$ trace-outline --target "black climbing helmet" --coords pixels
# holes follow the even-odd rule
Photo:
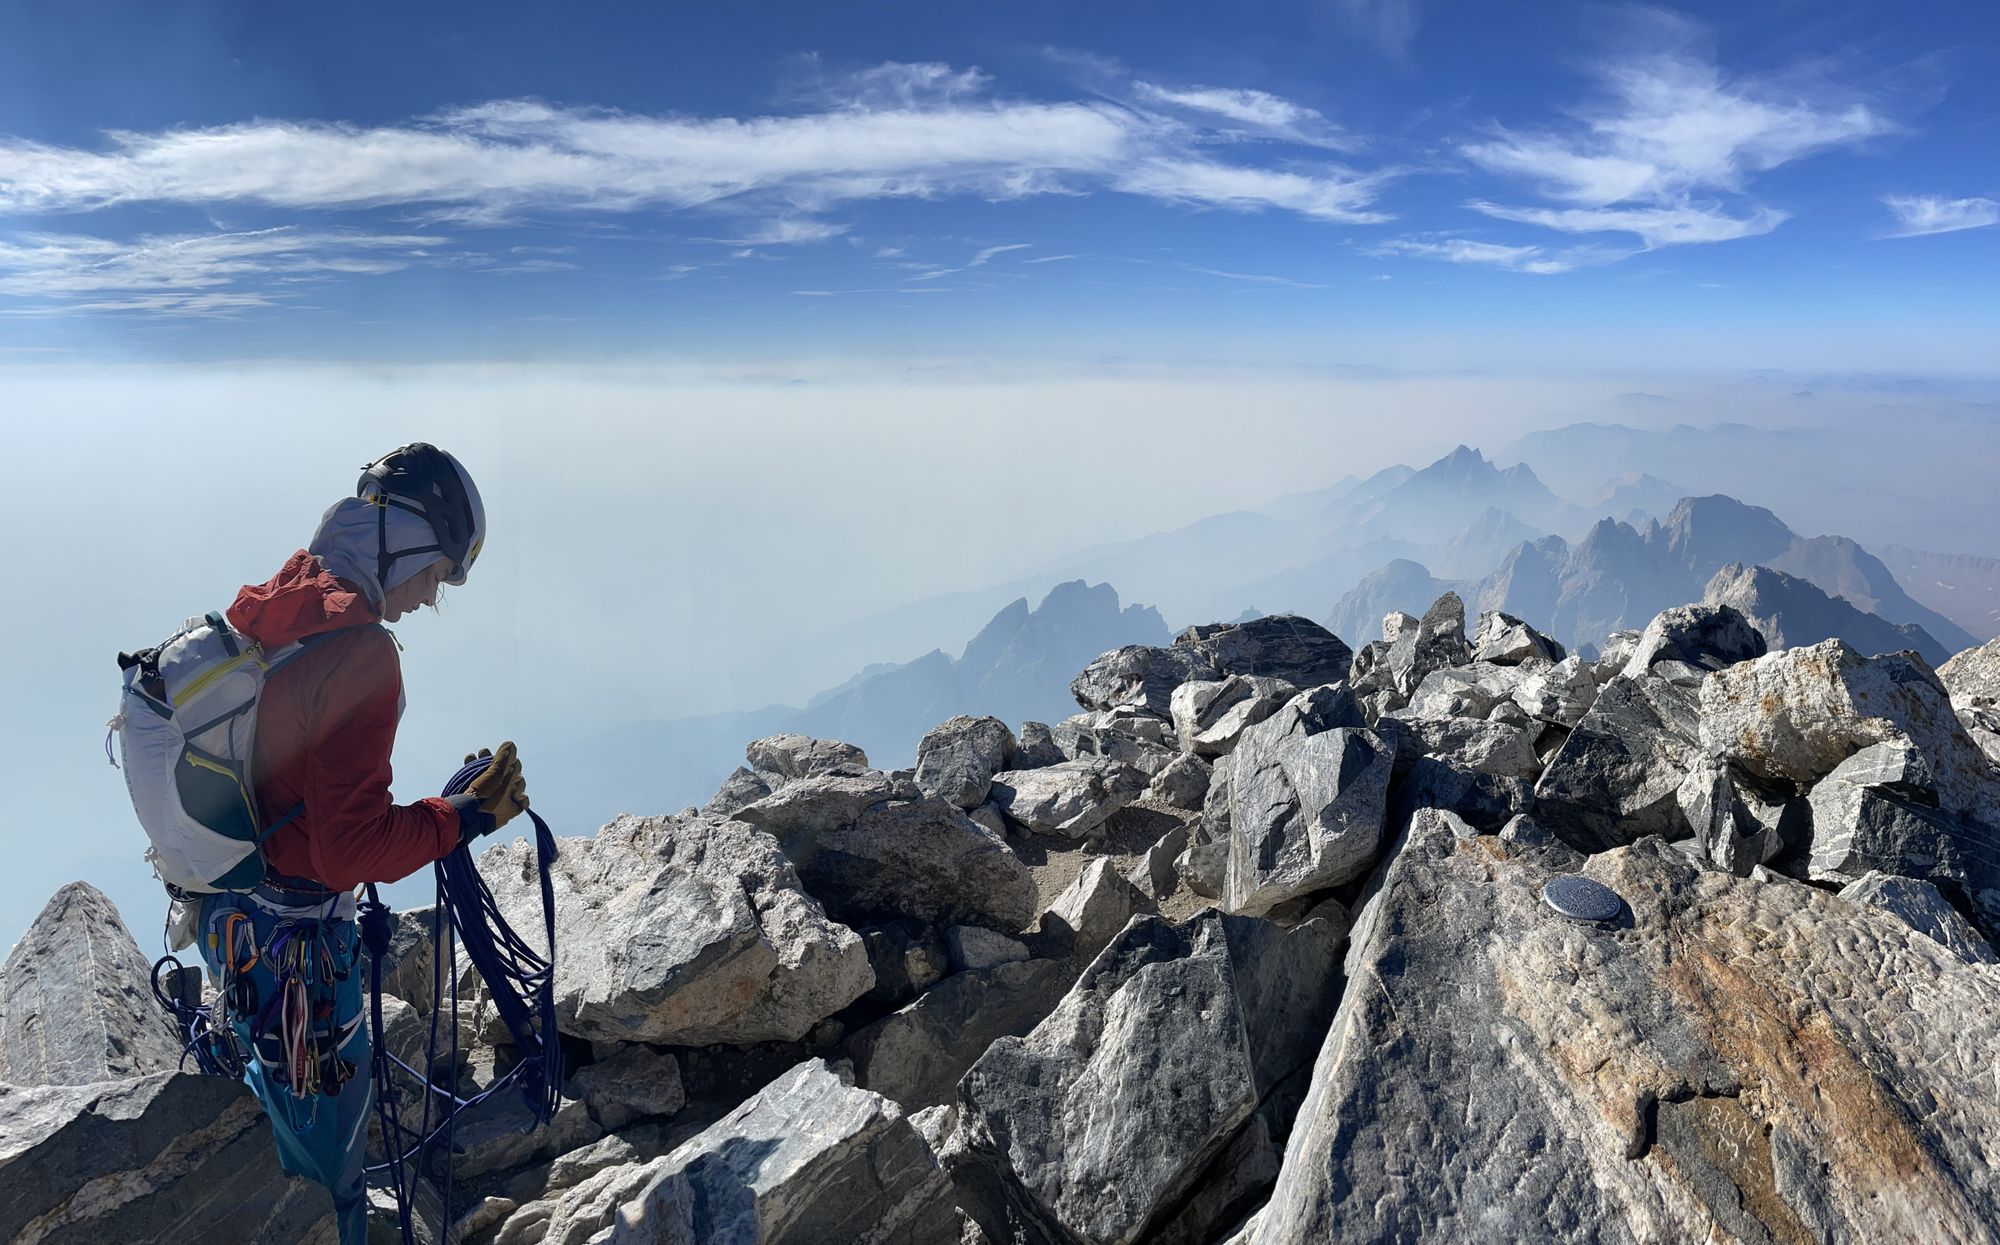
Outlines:
[[[461,586],[483,546],[486,525],[481,497],[469,474],[454,456],[428,443],[418,442],[402,446],[363,468],[355,495],[380,507],[394,506],[424,517],[436,535],[436,545],[391,551],[387,547],[387,524],[382,525],[379,574],[387,584],[390,565],[399,557],[435,551],[450,559],[453,565],[445,583]]]

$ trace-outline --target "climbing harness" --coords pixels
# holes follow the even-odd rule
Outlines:
[[[339,1056],[361,1023],[368,1023],[373,1051],[369,1075],[386,1156],[366,1174],[385,1179],[396,1200],[402,1242],[417,1241],[411,1206],[415,1178],[429,1168],[442,1193],[445,1221],[450,1223],[452,1146],[458,1116],[511,1088],[522,1093],[536,1128],[549,1122],[559,1104],[563,1062],[554,1003],[554,902],[550,871],[557,851],[553,834],[539,814],[525,809],[533,824],[547,956],[510,927],[464,845],[436,863],[437,915],[432,931],[433,1008],[421,1070],[390,1053],[383,1028],[382,975],[394,917],[371,883],[356,914],[359,945],[368,955],[366,1009],[342,1021],[336,993],[354,970],[355,945],[331,942],[348,924],[342,909],[350,897],[270,879],[250,894],[219,896],[200,933],[217,993],[205,1003],[200,971],[167,954],[153,965],[151,989],[181,1036],[183,1068],[191,1061],[203,1073],[242,1079],[254,1065],[268,1081],[290,1091],[293,1119],[273,1122],[302,1134],[312,1127],[322,1102],[333,1101],[361,1070]],[[511,1069],[477,1094],[462,1097],[455,1091],[459,1052],[459,949],[478,972],[520,1059]],[[445,796],[461,795],[492,762],[485,756],[463,767],[444,787]],[[421,1112],[407,1122],[399,1109],[399,1088],[412,1081],[421,1091]],[[253,905],[276,919],[260,944],[258,917],[236,904]],[[446,1049],[440,1050],[438,1022],[447,1013],[453,1021]]]
[[[370,955],[369,1001],[375,1105],[385,1150],[385,1160],[367,1170],[385,1178],[396,1199],[402,1242],[409,1245],[417,1239],[411,1209],[413,1184],[432,1152],[440,1156],[444,1222],[451,1222],[451,1145],[458,1116],[511,1087],[520,1089],[536,1128],[549,1122],[560,1102],[562,1059],[554,1002],[554,902],[550,871],[557,853],[554,838],[543,818],[528,808],[534,831],[545,935],[549,951],[546,958],[507,924],[468,851],[463,845],[436,863],[437,903],[432,933],[433,1007],[422,1072],[390,1053],[384,1032],[381,975],[392,931],[392,915],[371,883],[359,911],[361,938]],[[455,951],[461,947],[478,974],[521,1059],[506,1073],[471,1098],[455,1093],[459,1052],[459,979]],[[421,1088],[423,1105],[414,1124],[403,1121],[398,1099],[398,1072]],[[443,787],[444,796],[460,795],[492,764],[489,756],[469,762]],[[447,1012],[452,1020],[447,1050],[439,1051],[438,1021]]]

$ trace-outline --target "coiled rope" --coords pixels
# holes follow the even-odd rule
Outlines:
[[[434,1144],[441,1157],[444,1224],[451,1223],[451,1158],[457,1117],[510,1086],[519,1087],[537,1128],[550,1121],[559,1103],[563,1065],[554,1004],[554,903],[550,869],[557,853],[553,834],[539,815],[527,808],[534,829],[547,958],[508,925],[465,845],[436,862],[437,916],[432,929],[433,1010],[422,1073],[388,1052],[383,1025],[381,974],[393,930],[391,913],[371,883],[358,911],[362,941],[370,954],[369,1006],[376,1108],[386,1159],[367,1170],[385,1175],[396,1200],[402,1241],[411,1245],[417,1240],[411,1208],[413,1184]],[[459,1052],[457,947],[478,971],[498,1015],[521,1058],[508,1072],[478,1094],[464,1099],[454,1092]],[[397,1102],[397,1071],[423,1086],[423,1109],[414,1128],[402,1122]],[[446,797],[463,794],[492,761],[489,756],[467,763],[442,788]],[[438,1021],[448,1008],[452,1022],[447,1052],[438,1051]],[[449,1085],[440,1085],[440,1055],[444,1055],[443,1076]]]

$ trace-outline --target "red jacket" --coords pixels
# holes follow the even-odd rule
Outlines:
[[[399,807],[391,799],[391,757],[402,697],[400,664],[394,640],[373,624],[379,618],[362,593],[333,575],[311,554],[301,549],[268,583],[243,587],[227,613],[230,624],[269,650],[309,636],[346,631],[311,647],[269,676],[259,703],[253,774],[261,813],[266,826],[303,802],[304,811],[265,842],[264,855],[273,870],[345,891],[363,882],[394,882],[448,854],[460,841],[459,817],[449,802],[433,797]]]

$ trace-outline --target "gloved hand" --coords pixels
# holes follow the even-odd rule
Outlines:
[[[495,817],[497,823],[503,826],[528,806],[524,775],[514,742],[505,741],[496,752],[483,749],[468,761],[484,757],[492,757],[491,765],[468,786],[467,791],[479,798],[481,809]]]
[[[468,764],[482,757],[492,757],[492,764],[467,787],[466,794],[475,800],[478,812],[491,819],[491,827],[482,825],[468,838],[495,830],[505,825],[529,805],[524,777],[514,742],[502,742],[497,752],[485,748],[464,758]]]

